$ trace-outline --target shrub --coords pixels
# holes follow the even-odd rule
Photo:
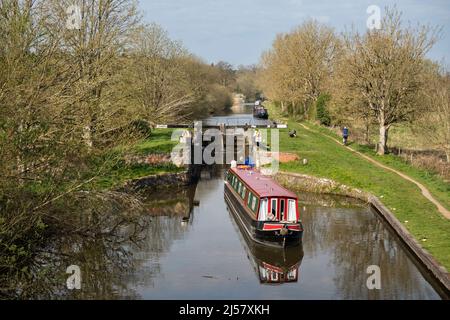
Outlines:
[[[132,131],[143,136],[145,138],[149,138],[151,134],[151,128],[150,124],[147,121],[140,119],[136,120],[135,120],[131,123],[131,127]]]
[[[321,94],[318,98],[316,104],[316,117],[319,121],[321,125],[330,126],[331,122],[331,118],[329,112],[327,108],[327,104],[330,100],[331,97],[327,94]]]

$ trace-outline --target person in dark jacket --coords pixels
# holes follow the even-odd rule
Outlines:
[[[293,138],[297,136],[297,133],[295,129],[291,131],[290,130],[289,135],[292,139]]]
[[[345,145],[347,145],[348,138],[349,136],[349,129],[346,127],[344,127],[342,131],[343,143]]]

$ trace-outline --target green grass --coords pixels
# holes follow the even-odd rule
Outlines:
[[[422,245],[426,249],[450,271],[450,222],[439,213],[434,205],[424,198],[416,185],[403,179],[395,173],[380,168],[319,133],[325,130],[327,134],[332,135],[329,130],[308,123],[307,126],[317,132],[310,132],[294,121],[288,120],[289,129],[297,130],[297,138],[289,138],[287,129],[280,130],[280,151],[296,153],[301,157],[309,160],[308,165],[304,166],[299,162],[293,162],[279,165],[281,170],[306,174],[318,177],[329,178],[346,185],[367,191],[379,197],[385,205],[391,209],[398,219]],[[380,160],[384,163],[389,164],[420,181],[444,204],[448,204],[449,199],[448,184],[433,175],[426,175],[420,170],[411,167],[390,155]],[[370,151],[360,146],[353,145],[354,148],[375,157]],[[274,114],[275,110],[271,110],[271,114]],[[376,157],[377,161],[382,157]],[[277,115],[280,120],[281,115]]]
[[[185,171],[184,167],[179,168],[171,163],[153,165],[145,164],[125,164],[125,161],[120,160],[117,164],[113,166],[111,170],[104,174],[93,182],[92,187],[96,189],[104,190],[113,188],[119,186],[129,180],[135,179],[151,175],[170,173],[175,173]],[[152,132],[151,136],[147,139],[142,140],[130,147],[116,148],[113,152],[117,153],[123,158],[127,154],[143,156],[153,154],[169,154],[177,142],[171,140],[173,129],[157,129]]]
[[[373,149],[365,145],[361,145],[354,143],[350,145],[354,150],[358,151],[378,161],[411,177],[426,186],[437,200],[450,211],[450,183],[446,182],[438,175],[434,173],[421,169],[412,166],[400,157],[391,154],[382,156],[377,155]],[[334,138],[340,139],[341,138],[329,129],[308,124],[310,128],[318,131]]]
[[[175,146],[179,142],[175,141],[171,141],[171,137],[174,130],[172,129],[155,129],[152,133],[150,138],[143,140],[139,142],[132,148],[134,153],[139,154],[164,153],[170,153]]]

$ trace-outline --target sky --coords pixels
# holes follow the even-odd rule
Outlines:
[[[353,27],[362,32],[367,29],[366,22],[370,15],[366,11],[369,6],[375,5],[381,8],[382,15],[385,7],[395,4],[398,10],[402,12],[405,23],[419,24],[425,24],[442,27],[441,37],[439,41],[428,54],[429,58],[442,62],[448,66],[450,62],[450,0],[400,0],[396,1],[360,0],[315,0],[311,1],[305,0],[140,0],[140,6],[144,14],[144,20],[149,23],[155,22],[167,30],[172,39],[181,41],[188,50],[210,63],[221,61],[227,61],[235,66],[257,64],[260,59],[262,52],[269,49],[275,37],[279,33],[288,32],[305,21],[312,18],[331,26],[338,32],[343,32]]]

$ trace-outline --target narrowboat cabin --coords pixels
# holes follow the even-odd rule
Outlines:
[[[243,229],[252,240],[258,243],[270,246],[283,247],[294,245],[298,245],[302,238],[303,231],[298,206],[298,199],[296,194],[282,187],[271,178],[263,175],[259,171],[247,166],[238,166],[228,170],[225,180],[225,199],[230,208],[231,212],[236,215],[236,219]]]

